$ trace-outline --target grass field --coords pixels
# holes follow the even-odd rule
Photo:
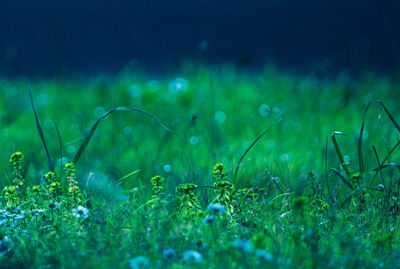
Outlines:
[[[0,218],[0,267],[55,268],[393,268],[400,267],[399,221],[400,199],[399,163],[400,77],[379,75],[367,71],[356,78],[345,72],[329,77],[287,74],[269,65],[259,74],[246,74],[228,65],[212,69],[188,63],[181,72],[162,77],[150,77],[144,73],[122,72],[118,75],[45,80],[13,79],[0,79],[0,163],[2,188]],[[28,85],[32,90],[32,104],[29,96]]]

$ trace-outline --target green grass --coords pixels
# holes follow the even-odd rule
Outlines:
[[[126,268],[139,261],[149,268],[312,268],[357,268],[398,267],[400,257],[399,230],[400,190],[398,164],[400,155],[397,147],[400,117],[400,81],[396,78],[366,72],[356,79],[345,73],[323,79],[305,75],[286,74],[269,65],[259,74],[245,74],[227,65],[214,70],[188,63],[180,73],[158,78],[144,74],[123,72],[116,76],[50,80],[0,79],[0,163],[2,184],[0,224],[0,267]],[[223,204],[225,211],[216,213],[206,209],[210,203]],[[32,90],[32,99],[37,115],[38,125],[28,95],[28,84]],[[88,209],[87,216],[85,209],[77,215],[78,205]],[[25,156],[13,155],[10,165],[10,155],[18,151]],[[46,174],[52,169],[56,174]]]

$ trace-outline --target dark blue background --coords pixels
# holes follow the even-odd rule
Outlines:
[[[322,62],[329,63],[333,68],[390,70],[398,65],[400,56],[400,1],[394,0],[337,1],[241,0],[224,1],[220,0],[140,0],[98,1],[84,0],[46,0],[40,1],[24,0],[0,0],[0,74],[5,75],[52,75],[58,72],[90,72],[105,71],[116,72],[134,59],[145,69],[163,73],[169,67],[174,67],[183,59],[191,58],[213,63],[228,61],[255,67],[260,66],[267,61],[273,61],[278,65],[307,70]],[[208,50],[200,55],[196,45],[203,40],[207,40],[209,44]]]

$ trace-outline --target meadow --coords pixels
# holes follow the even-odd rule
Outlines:
[[[0,80],[0,162],[1,176],[0,243],[0,268],[396,268],[400,267],[399,221],[400,207],[399,155],[400,109],[400,77],[366,72],[356,76],[344,71],[328,76],[286,73],[269,64],[258,74],[245,73],[230,65],[213,68],[187,63],[179,73],[156,77],[143,73],[126,70],[114,76],[106,75],[69,78],[37,79],[17,78]]]

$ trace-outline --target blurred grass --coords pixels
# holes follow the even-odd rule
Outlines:
[[[283,121],[264,137],[244,159],[241,165],[239,184],[243,186],[265,184],[265,170],[278,177],[288,186],[297,186],[299,177],[310,171],[320,175],[325,173],[324,157],[325,141],[336,130],[348,135],[338,139],[343,155],[349,160],[351,169],[356,170],[358,166],[357,141],[365,107],[370,100],[372,104],[365,121],[364,152],[367,157],[365,161],[368,168],[377,167],[370,145],[374,145],[384,157],[397,141],[397,132],[388,117],[379,110],[376,100],[381,100],[395,117],[399,114],[400,80],[366,72],[356,79],[344,71],[335,77],[321,79],[311,75],[286,74],[269,65],[259,74],[244,74],[231,66],[209,69],[203,66],[188,65],[176,74],[169,74],[161,78],[138,73],[122,73],[114,77],[104,76],[70,79],[37,80],[17,79],[0,81],[0,138],[2,149],[0,153],[0,169],[9,171],[8,160],[11,153],[17,150],[25,152],[30,175],[39,180],[47,170],[45,153],[36,130],[33,112],[29,104],[28,85],[32,86],[35,103],[52,158],[56,161],[56,172],[59,155],[58,137],[53,121],[57,122],[63,142],[64,157],[71,160],[96,119],[110,109],[120,106],[136,107],[152,113],[183,138],[184,143],[142,115],[118,114],[102,122],[81,159],[78,168],[82,180],[91,171],[108,176],[115,181],[135,170],[140,169],[139,173],[124,182],[125,188],[147,184],[150,177],[155,174],[161,174],[169,181],[177,184],[182,182],[209,183],[211,167],[217,162],[224,162],[231,174],[240,157],[258,135],[278,119]],[[328,153],[328,167],[338,167],[338,160],[333,146],[329,142]]]

